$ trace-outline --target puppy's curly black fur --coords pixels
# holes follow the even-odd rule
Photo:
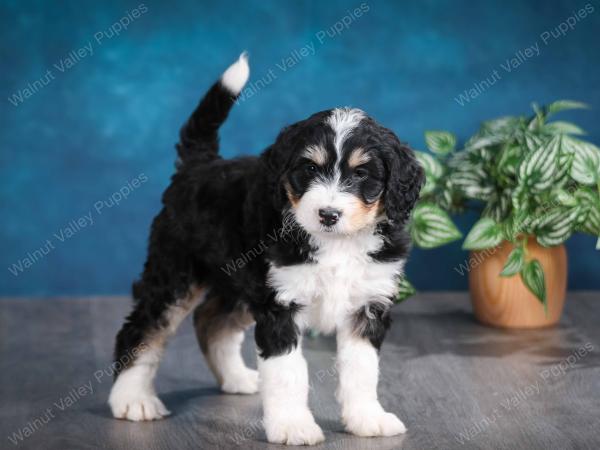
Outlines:
[[[211,323],[211,318],[235,328],[227,317],[237,317],[243,309],[256,321],[255,340],[261,357],[265,359],[286,353],[297,346],[302,331],[294,318],[305,306],[301,300],[279,301],[277,288],[269,279],[269,269],[316,264],[320,249],[313,231],[303,223],[296,208],[308,191],[318,183],[335,178],[355,212],[348,224],[359,229],[367,216],[374,224],[370,236],[376,236],[381,244],[364,255],[372,265],[404,263],[410,247],[406,225],[424,180],[424,175],[411,150],[400,142],[395,134],[358,110],[330,110],[319,112],[282,130],[274,143],[258,156],[224,160],[218,154],[218,129],[226,119],[242,88],[233,88],[223,79],[212,86],[181,130],[176,171],[162,198],[163,207],[152,223],[147,258],[142,276],[133,286],[134,308],[117,336],[115,353],[117,376],[137,362],[137,357],[129,357],[140,346],[149,345],[161,349],[163,335],[172,333],[179,320],[199,304],[191,300],[202,290],[210,307],[197,312],[211,311],[212,317],[197,317],[197,324]],[[379,348],[390,323],[388,299],[367,299],[352,315],[356,334]],[[329,213],[319,209],[321,233],[334,232],[340,211]],[[351,130],[343,124],[336,126],[331,117],[352,117],[355,122]],[[201,345],[206,354],[210,353],[208,339],[205,332]]]

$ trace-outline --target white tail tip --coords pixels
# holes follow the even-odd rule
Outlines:
[[[223,74],[221,78],[221,82],[223,86],[236,96],[241,92],[249,77],[249,69],[247,53],[243,52],[239,57],[237,61],[230,66]]]

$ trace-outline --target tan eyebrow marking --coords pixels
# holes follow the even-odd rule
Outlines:
[[[321,146],[310,146],[305,149],[303,156],[311,160],[316,164],[321,166],[325,165],[328,156],[326,150]]]
[[[365,150],[361,148],[357,148],[352,151],[348,160],[348,164],[350,168],[354,168],[366,163],[371,159],[369,154],[365,152]]]

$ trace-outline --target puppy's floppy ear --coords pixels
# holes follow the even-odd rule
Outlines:
[[[268,185],[274,208],[281,211],[288,200],[284,187],[285,177],[288,170],[294,151],[294,146],[302,143],[298,136],[300,127],[296,124],[284,128],[279,134],[275,142],[263,152],[261,157],[266,171],[265,175]]]
[[[406,223],[415,204],[419,197],[420,191],[425,181],[425,176],[424,171],[416,159],[412,150],[408,147],[400,143],[394,135],[391,139],[392,143],[384,152],[384,158],[386,162],[388,172],[388,176],[384,201],[384,206],[387,217],[396,225],[402,225]]]
[[[283,152],[277,144],[273,144],[265,150],[262,156],[263,162],[263,167],[265,171],[262,175],[264,176],[268,191],[267,195],[270,197],[272,205],[278,211],[282,209],[285,204],[286,200],[285,192],[282,183],[283,176],[285,172],[286,163]]]

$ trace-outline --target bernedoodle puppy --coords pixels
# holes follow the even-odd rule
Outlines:
[[[405,432],[405,426],[395,415],[384,410],[377,399],[378,352],[390,323],[389,312],[410,246],[406,225],[425,177],[411,150],[392,133],[357,108],[339,108],[323,111],[282,129],[275,142],[258,156],[224,160],[218,154],[218,131],[250,75],[247,59],[244,53],[208,91],[179,134],[177,170],[163,196],[163,207],[152,223],[147,259],[141,279],[133,284],[134,307],[117,336],[115,356],[118,373],[108,401],[115,417],[137,421],[158,419],[170,414],[154,392],[153,381],[167,340],[192,310],[199,345],[223,392],[250,395],[260,390],[267,441],[292,445],[315,444],[325,439],[308,406],[309,380],[301,343],[304,330],[311,329],[337,336],[338,399],[344,424],[348,432],[361,436],[389,436]],[[247,368],[240,353],[244,330],[254,322],[259,371]]]

